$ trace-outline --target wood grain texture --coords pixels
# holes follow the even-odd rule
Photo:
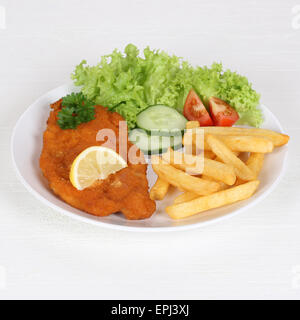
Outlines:
[[[155,298],[168,299],[269,298],[300,299],[300,283],[297,287],[295,267],[300,265],[300,190],[299,186],[300,170],[299,80],[300,76],[300,30],[292,27],[292,9],[297,1],[240,1],[234,0],[222,1],[170,0],[160,1],[128,0],[94,1],[65,0],[26,1],[8,0],[0,2],[6,8],[7,29],[0,31],[0,99],[2,108],[0,123],[0,264],[6,271],[6,289],[0,289],[0,298],[85,298],[114,299]],[[108,230],[77,222],[46,207],[30,195],[18,181],[12,168],[9,146],[11,131],[18,117],[32,101],[47,91],[67,81],[74,66],[84,58],[94,64],[102,54],[109,53],[114,47],[123,48],[129,41],[141,47],[148,45],[182,56],[195,64],[209,64],[214,61],[222,61],[224,66],[238,71],[248,77],[262,96],[262,100],[275,114],[291,137],[287,170],[279,186],[261,203],[240,215],[215,225],[190,231],[160,234],[141,234]]]

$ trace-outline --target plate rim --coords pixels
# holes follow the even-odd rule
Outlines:
[[[286,170],[288,151],[287,146],[283,159],[281,170],[272,185],[263,193],[247,205],[237,209],[234,211],[207,221],[194,223],[186,225],[178,226],[156,227],[151,227],[127,226],[103,222],[99,220],[95,220],[73,213],[54,204],[32,188],[22,175],[16,163],[14,155],[14,142],[17,129],[20,123],[30,109],[32,105],[36,104],[41,100],[52,92],[61,89],[66,88],[73,83],[68,82],[51,90],[42,95],[34,101],[25,109],[16,122],[12,131],[10,143],[10,151],[14,170],[17,176],[20,181],[30,193],[34,195],[34,197],[50,208],[76,220],[109,229],[134,232],[171,232],[195,229],[223,221],[243,212],[251,208],[264,199],[276,188],[283,176]],[[262,103],[260,105],[267,109],[274,119],[281,133],[283,133],[283,128],[278,119],[271,110]]]

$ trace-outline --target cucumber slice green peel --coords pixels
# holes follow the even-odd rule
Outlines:
[[[173,136],[182,134],[186,124],[187,119],[175,109],[164,105],[155,105],[149,107],[143,111],[138,114],[137,119],[137,126],[140,128],[145,130],[149,133],[157,135]]]
[[[176,150],[177,149],[182,148],[182,135],[166,136],[152,134],[150,135],[143,129],[138,128],[130,131],[129,136],[129,140],[137,146],[144,153],[149,155],[158,154],[166,152],[169,147],[171,147]]]

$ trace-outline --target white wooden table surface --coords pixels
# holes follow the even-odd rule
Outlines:
[[[140,0],[67,0],[63,1],[55,0],[0,0],[0,98],[1,106],[0,129],[0,298],[39,298],[160,299],[279,298],[300,298],[300,126],[300,1],[267,0],[263,1],[154,0],[150,1]],[[214,61],[222,61],[224,65],[246,75],[254,84],[254,88],[262,94],[262,101],[275,113],[291,138],[287,171],[279,186],[260,204],[236,217],[206,228],[183,232],[154,234],[130,233],[104,229],[75,221],[46,207],[27,192],[17,179],[12,167],[9,144],[13,126],[26,107],[42,94],[66,82],[75,65],[85,58],[92,64],[103,54],[111,52],[115,47],[122,48],[130,41],[141,47],[148,45],[182,56],[196,64],[209,64]]]

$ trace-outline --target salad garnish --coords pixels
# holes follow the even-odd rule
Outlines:
[[[95,110],[94,103],[89,100],[80,92],[78,93],[72,93],[62,98],[62,109],[58,113],[58,120],[57,122],[61,129],[76,129],[79,124],[93,120],[95,117]]]
[[[148,47],[143,50],[143,58],[139,54],[139,50],[132,43],[126,46],[124,54],[115,49],[112,54],[103,56],[98,64],[94,66],[88,66],[85,59],[76,67],[72,77],[76,85],[81,86],[81,91],[89,100],[118,112],[126,119],[129,129],[135,128],[138,114],[149,106],[161,104],[177,109],[181,114],[187,96],[190,90],[194,89],[208,109],[210,97],[215,97],[223,100],[237,112],[240,118],[237,124],[247,124],[258,128],[263,122],[262,112],[258,107],[260,96],[252,87],[247,78],[229,70],[224,70],[221,63],[214,63],[209,67],[192,66],[186,61],[174,55],[170,55],[165,52],[157,50],[152,50]]]

